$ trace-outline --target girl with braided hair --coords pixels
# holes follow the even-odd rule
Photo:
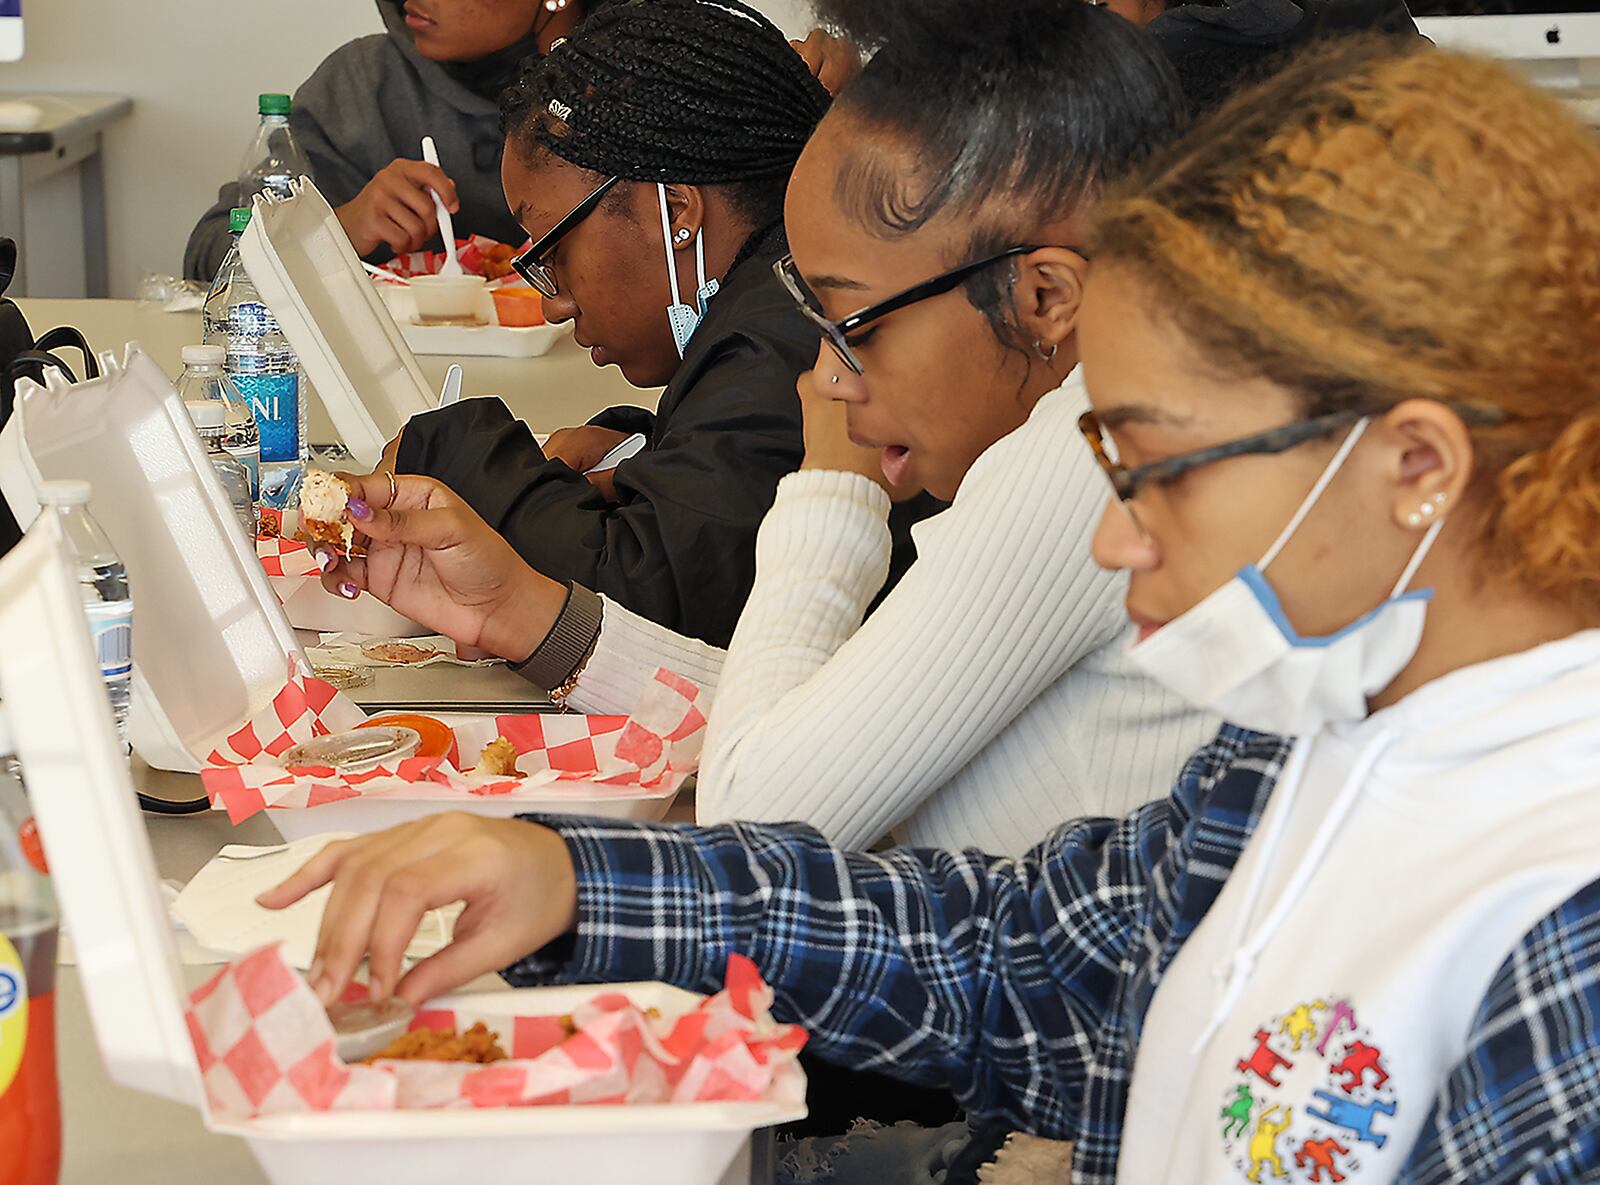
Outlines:
[[[1248,1175],[1251,1133],[1217,1119],[1243,1093],[1285,1124],[1276,1153],[1359,1182],[1429,1185],[1589,1181],[1600,1177],[1600,848],[1600,276],[1600,141],[1556,101],[1494,63],[1388,42],[1345,42],[1306,56],[1225,106],[1101,202],[1077,337],[1093,408],[1079,425],[1111,488],[1095,547],[1101,563],[1131,572],[1127,607],[1143,638],[1131,652],[1147,672],[1237,721],[1191,760],[1170,796],[1122,818],[1069,821],[1020,861],[929,850],[848,855],[803,827],[739,825],[688,830],[551,817],[513,822],[443,815],[382,836],[333,846],[264,901],[279,906],[332,879],[336,885],[318,943],[330,999],[370,951],[373,983],[418,1001],[513,959],[514,982],[666,980],[704,991],[717,985],[730,950],[751,956],[775,989],[777,1015],[806,1025],[821,1056],[952,1087],[973,1113],[1072,1143],[1073,1185],[1235,1185]],[[397,981],[402,951],[425,909],[463,899],[468,936]],[[1303,1004],[1318,1018],[1318,1037],[1292,1049],[1282,1021]]]
[[[601,8],[573,36],[530,65],[503,100],[504,192],[534,244],[516,266],[543,295],[547,320],[569,322],[597,365],[615,365],[638,387],[666,386],[655,412],[622,406],[553,436],[543,450],[499,400],[471,400],[412,420],[390,452],[396,472],[434,477],[466,502],[540,572],[577,587],[575,613],[604,595],[652,622],[714,646],[726,645],[754,578],[754,535],[782,477],[798,466],[802,453],[801,415],[794,382],[816,352],[818,332],[790,302],[770,268],[785,249],[781,202],[790,173],[830,98],[797,52],[770,22],[736,0],[636,0]],[[558,687],[584,655],[563,652],[540,655],[529,678]],[[634,432],[648,438],[643,451],[592,482],[583,475]],[[901,529],[896,572],[910,561],[910,540]],[[926,507],[924,502],[902,512],[907,523]]]

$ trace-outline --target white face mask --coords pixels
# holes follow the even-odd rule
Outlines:
[[[719,291],[719,281],[713,278],[708,281],[705,276],[703,249],[703,233],[697,231],[695,239],[697,310],[680,301],[674,250],[671,237],[670,218],[664,185],[658,183],[658,197],[662,219],[663,235],[672,299],[666,311],[680,358],[684,356],[688,342],[706,313],[709,300]]]
[[[1293,629],[1264,573],[1317,502],[1365,430],[1367,420],[1359,421],[1287,526],[1258,564],[1248,566],[1206,599],[1130,650],[1130,658],[1150,677],[1198,707],[1211,710],[1229,722],[1252,730],[1286,736],[1309,736],[1330,723],[1365,718],[1368,698],[1385,688],[1413,658],[1420,643],[1431,590],[1405,591],[1441,529],[1444,519],[1437,520],[1421,541],[1388,599],[1362,618],[1331,635],[1305,638]]]

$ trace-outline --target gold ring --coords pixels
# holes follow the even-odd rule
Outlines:
[[[388,478],[389,486],[389,498],[385,508],[392,507],[397,499],[397,483],[393,470],[387,470],[386,474]]]

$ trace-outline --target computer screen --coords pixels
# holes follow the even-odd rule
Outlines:
[[[1409,7],[1423,33],[1444,47],[1516,59],[1582,59],[1600,57],[1600,0],[1409,0]]]
[[[21,8],[21,0],[0,0],[0,61],[14,61],[21,58],[23,49],[23,40]]]

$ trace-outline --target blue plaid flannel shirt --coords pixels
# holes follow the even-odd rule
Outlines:
[[[1118,820],[1091,817],[1065,825],[1023,860],[910,849],[859,855],[836,850],[808,828],[753,826],[683,829],[541,817],[564,835],[578,868],[579,933],[507,971],[515,982],[600,982],[658,978],[700,991],[717,990],[730,952],[748,954],[776,990],[780,1015],[809,1029],[814,1050],[836,1062],[951,1088],[975,1117],[1075,1143],[1072,1180],[1080,1185],[1113,1185],[1138,1033],[1160,975],[1211,906],[1260,818],[1289,748],[1283,740],[1227,728],[1186,766],[1172,795]],[[1600,1179],[1600,892],[1598,883],[1569,899],[1532,929],[1500,968],[1478,1010],[1464,1055],[1445,1085],[1398,1180],[1403,1185],[1516,1182],[1543,1185]]]

